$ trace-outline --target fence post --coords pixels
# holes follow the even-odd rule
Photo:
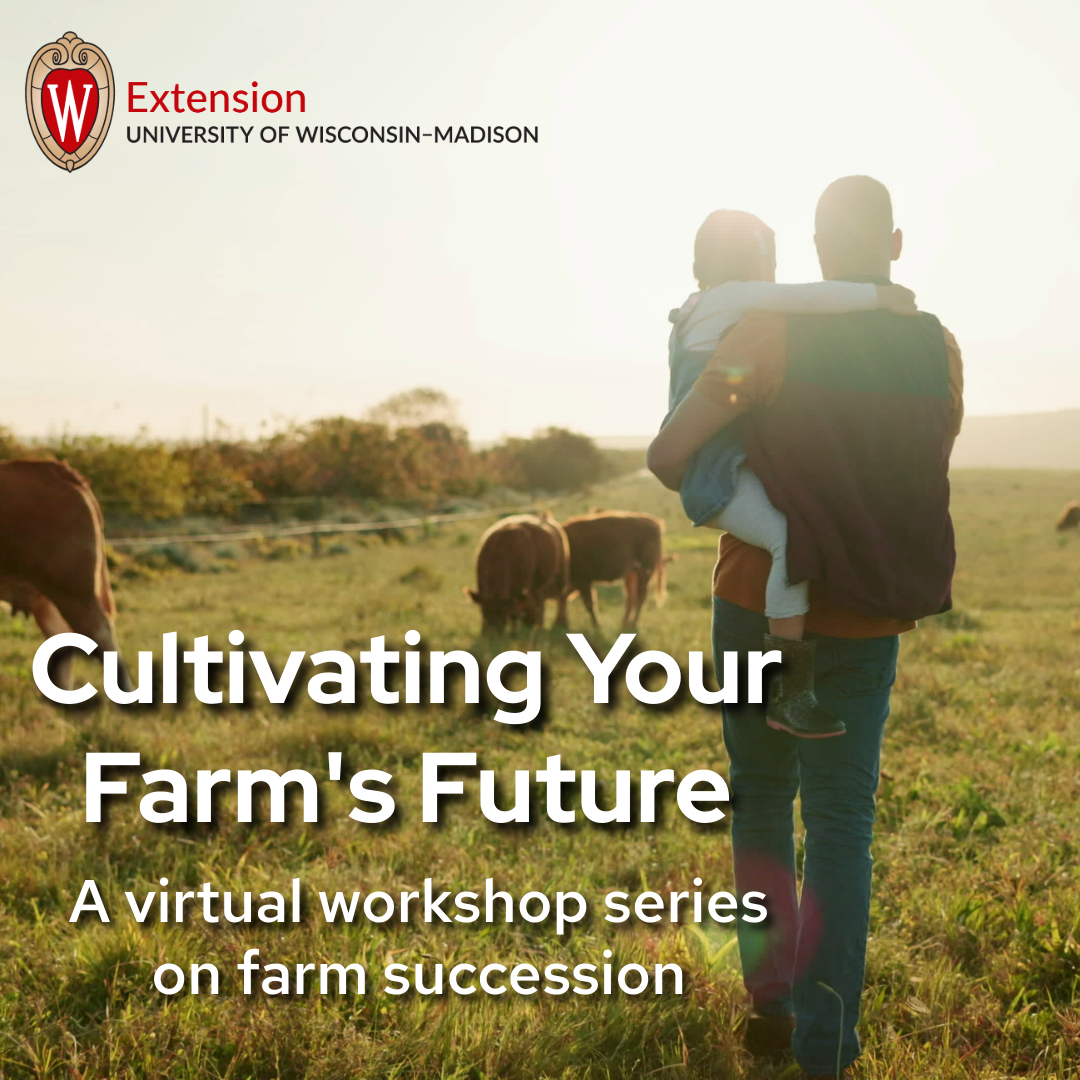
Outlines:
[[[321,535],[318,527],[322,520],[323,512],[323,504],[322,495],[316,497],[314,515],[314,530],[312,536],[312,553],[313,557],[318,557],[321,552]]]

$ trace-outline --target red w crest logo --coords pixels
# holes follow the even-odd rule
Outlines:
[[[115,94],[111,67],[105,55],[98,47],[88,44],[69,32],[56,42],[45,46],[36,53],[27,72],[26,97],[28,118],[39,147],[54,164],[70,172],[91,160],[103,142],[111,120]]]

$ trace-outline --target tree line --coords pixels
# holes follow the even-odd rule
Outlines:
[[[169,442],[144,435],[134,439],[67,435],[24,442],[0,426],[0,459],[47,456],[66,461],[88,479],[105,507],[145,521],[193,516],[234,517],[251,505],[290,499],[322,499],[361,502],[401,502],[427,506],[454,498],[479,498],[506,487],[527,494],[581,490],[599,481],[641,466],[642,454],[635,451],[604,451],[588,436],[557,427],[549,427],[528,438],[511,438],[491,447],[474,448],[451,400],[440,391],[422,388],[390,398],[361,417],[335,416],[285,426],[255,438],[233,437],[226,429],[200,441]]]

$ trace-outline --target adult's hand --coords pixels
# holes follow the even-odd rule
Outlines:
[[[877,293],[878,307],[903,315],[914,315],[918,313],[914,292],[900,285],[894,284],[877,286]]]

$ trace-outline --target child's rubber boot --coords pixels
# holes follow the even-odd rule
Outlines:
[[[765,634],[764,645],[766,651],[777,650],[781,653],[782,670],[772,681],[766,713],[766,722],[771,727],[801,738],[825,738],[843,735],[846,731],[845,725],[820,706],[814,690],[814,672],[815,642],[782,638]]]

